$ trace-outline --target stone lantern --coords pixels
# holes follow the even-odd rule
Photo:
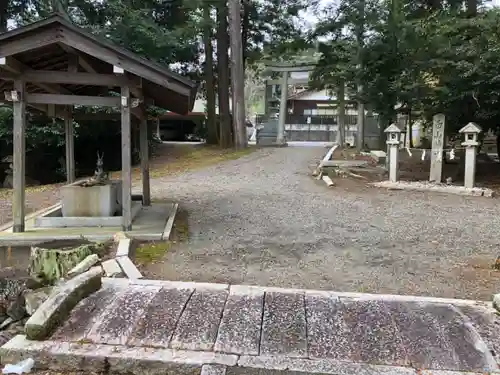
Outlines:
[[[482,132],[481,127],[474,123],[470,122],[458,132],[464,134],[464,142],[460,143],[465,147],[465,163],[464,184],[465,188],[473,188],[475,181],[476,158],[477,146],[479,145],[478,138],[479,133]]]
[[[389,180],[392,182],[398,182],[398,175],[399,153],[401,130],[396,124],[392,124],[383,131],[388,134],[386,143],[388,147],[389,169]]]

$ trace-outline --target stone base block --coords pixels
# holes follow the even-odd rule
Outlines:
[[[122,181],[111,181],[106,185],[99,186],[83,187],[79,184],[72,184],[61,187],[62,209],[62,217],[111,217],[121,210],[121,205]]]

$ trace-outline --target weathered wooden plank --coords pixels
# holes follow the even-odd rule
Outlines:
[[[34,34],[36,37],[26,36],[28,37],[13,38],[9,41],[3,41],[0,47],[0,56],[5,57],[32,50],[46,46],[57,42],[59,38],[57,34],[57,30],[51,29]]]
[[[307,357],[306,327],[306,322],[304,300],[304,295],[300,293],[289,294],[283,293],[270,292],[265,294],[265,300],[261,341],[260,350],[260,355],[285,355],[291,357]]]
[[[149,305],[145,313],[138,322],[128,341],[128,345],[158,347],[168,347],[177,323],[186,304],[194,291],[194,289],[162,289],[154,298]]]
[[[23,79],[27,82],[33,83],[58,84],[65,84],[86,85],[112,87],[119,87],[123,85],[134,85],[133,81],[122,75],[90,73],[84,72],[70,72],[46,70],[25,70],[22,74]],[[0,73],[0,78],[6,80],[11,80],[18,79],[21,72],[21,70],[17,70],[12,73]],[[58,92],[64,92],[59,90]]]
[[[26,82],[30,82],[25,76],[24,78],[25,73],[30,70],[30,67],[22,63],[13,57],[9,56],[5,58],[5,63],[2,68],[11,72],[12,80],[18,79],[22,79]],[[42,82],[32,82],[33,84],[50,93],[61,94],[71,94],[71,92],[63,87],[59,85],[54,85]]]
[[[25,228],[25,142],[26,120],[25,84],[25,82],[17,79],[14,83],[14,90],[18,92],[18,100],[13,103],[13,199],[12,203],[13,217],[13,232],[24,232]]]
[[[149,157],[148,134],[148,127],[147,118],[143,117],[141,120],[140,129],[140,151],[141,167],[142,183],[143,205],[146,206],[151,206],[150,176]]]
[[[296,67],[290,66],[278,66],[266,65],[265,71],[278,72],[305,72],[314,70],[315,67],[313,65],[309,66],[294,66]]]
[[[132,172],[131,167],[131,135],[130,90],[128,86],[121,86],[121,92],[122,100],[126,100],[126,105],[121,104],[121,135],[122,157],[122,221],[122,227],[124,231],[130,231],[132,228],[132,206],[131,191],[132,187],[131,176]]]
[[[99,56],[100,59],[112,65],[118,66],[131,73],[157,83],[174,91],[182,95],[188,96],[191,94],[189,89],[184,86],[177,83],[174,80],[170,79],[156,70],[142,65],[130,59],[124,58],[114,51],[98,44],[91,40],[71,30],[64,30],[61,41],[68,45],[73,46],[79,50],[92,56]]]
[[[260,336],[262,319],[264,292],[263,292],[244,294],[230,294],[227,300],[214,349],[216,351],[220,352],[244,355],[259,355]]]
[[[218,329],[228,292],[225,290],[196,290],[187,305],[179,321],[173,337],[171,341],[171,347],[175,349],[200,350],[212,350],[216,340]]]
[[[73,183],[75,180],[75,165],[74,142],[74,127],[72,115],[68,114],[65,119],[65,139],[66,161],[66,174],[68,183]]]
[[[128,288],[125,293],[116,298],[101,316],[101,320],[93,326],[86,338],[86,339],[96,343],[120,345],[125,345],[137,322],[141,317],[150,302],[158,292],[159,288],[148,286],[134,286]]]
[[[107,97],[97,96],[71,95],[54,94],[30,93],[26,95],[26,100],[28,103],[41,104],[73,105],[94,106],[99,106],[116,107],[120,106],[120,98],[116,97],[106,96]]]

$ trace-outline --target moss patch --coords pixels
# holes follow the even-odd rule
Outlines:
[[[140,265],[144,265],[154,263],[162,260],[164,256],[171,247],[172,245],[170,241],[163,241],[159,242],[155,242],[142,244],[138,246],[135,250],[135,261]]]

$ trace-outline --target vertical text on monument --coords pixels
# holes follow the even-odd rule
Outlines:
[[[434,181],[438,183],[442,181],[442,171],[443,159],[442,161],[444,143],[445,127],[445,114],[437,114],[433,116],[432,150],[431,155],[431,161],[429,181]]]

